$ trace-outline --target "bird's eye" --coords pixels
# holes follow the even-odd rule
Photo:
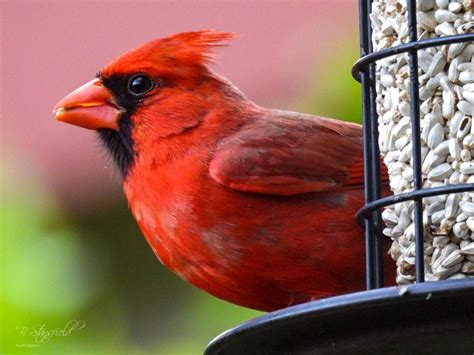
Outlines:
[[[128,89],[129,93],[135,96],[140,96],[148,92],[154,88],[155,84],[153,80],[147,76],[142,74],[138,74],[131,77],[128,83]]]

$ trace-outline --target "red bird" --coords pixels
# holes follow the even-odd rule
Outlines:
[[[361,126],[300,113],[263,108],[250,101],[230,82],[208,69],[213,48],[234,37],[229,32],[197,31],[178,34],[149,42],[120,56],[100,71],[96,78],[62,99],[55,108],[56,119],[97,131],[122,173],[124,190],[134,217],[156,255],[167,267],[192,284],[220,298],[242,306],[267,311],[328,296],[363,290],[365,278],[363,230],[355,224],[354,214],[364,203]]]

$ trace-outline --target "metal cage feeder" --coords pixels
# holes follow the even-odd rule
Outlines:
[[[365,194],[366,204],[358,211],[357,220],[365,226],[366,278],[367,291],[339,296],[311,302],[276,311],[242,324],[218,336],[206,347],[205,354],[244,354],[265,353],[312,354],[316,353],[365,354],[370,352],[385,353],[474,353],[474,278],[428,282],[424,280],[423,198],[461,192],[474,191],[474,184],[460,184],[429,188],[422,188],[418,51],[422,49],[463,42],[474,42],[474,33],[463,34],[419,40],[417,36],[417,17],[416,0],[407,0],[408,25],[410,42],[374,52],[371,39],[372,30],[369,18],[372,0],[359,0],[361,57],[353,66],[352,73],[355,79],[361,82],[362,92],[365,174]],[[411,106],[412,148],[414,191],[381,198],[378,135],[376,104],[376,82],[375,63],[380,59],[408,52]],[[409,200],[414,201],[415,252],[416,283],[411,285],[383,288],[382,208]]]

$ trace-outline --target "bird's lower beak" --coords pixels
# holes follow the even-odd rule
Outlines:
[[[58,102],[53,111],[55,115],[56,120],[68,123],[89,129],[97,129],[106,128],[118,130],[118,122],[120,111],[118,107],[114,104],[112,96],[108,89],[104,87],[99,79],[94,79],[75,90]]]

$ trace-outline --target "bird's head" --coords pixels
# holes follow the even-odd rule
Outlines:
[[[235,36],[231,33],[212,31],[197,31],[182,33],[149,42],[118,57],[102,69],[93,80],[80,87],[59,101],[53,111],[57,120],[98,131],[101,138],[111,152],[123,175],[126,175],[137,152],[137,144],[142,141],[147,141],[152,136],[154,140],[183,133],[199,125],[213,103],[213,95],[222,91],[222,86],[229,85],[226,81],[212,73],[206,65],[212,60],[212,49]],[[237,89],[233,94],[239,96]]]

